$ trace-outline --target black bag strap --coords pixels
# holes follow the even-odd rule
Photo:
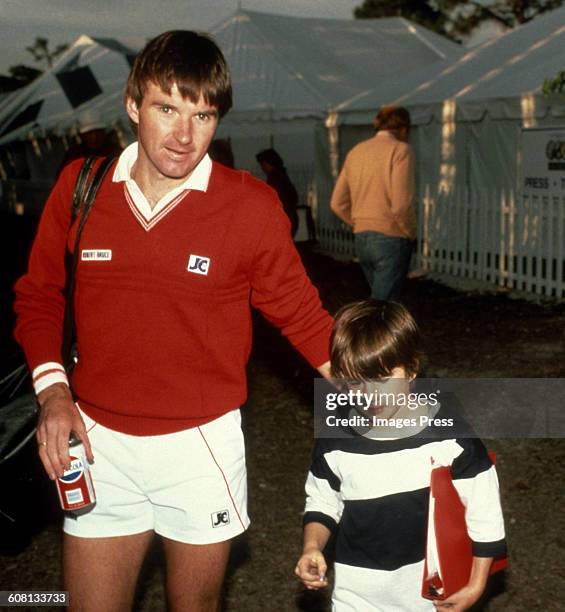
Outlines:
[[[80,213],[80,216],[72,253],[67,253],[65,261],[66,273],[65,305],[62,346],[62,353],[63,365],[67,368],[73,367],[76,356],[74,346],[76,335],[74,312],[74,298],[76,270],[78,265],[80,240],[83,229],[94,202],[97,193],[108,171],[116,159],[108,156],[102,160],[92,177],[92,170],[98,157],[89,157],[85,161],[78,175],[72,200],[71,219],[71,224]]]
[[[71,212],[71,224],[79,213],[85,191],[86,183],[91,172],[93,166],[97,158],[94,156],[89,156],[84,162],[78,175],[75,185],[75,189],[73,194]]]

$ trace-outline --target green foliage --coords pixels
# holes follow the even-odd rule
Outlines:
[[[10,76],[0,75],[0,93],[5,93],[13,91],[26,85],[42,74],[43,71],[21,64],[10,67],[8,70]]]
[[[422,24],[425,24],[433,28],[437,27],[439,22],[445,21],[445,15],[437,8],[432,3],[419,0],[365,0],[361,6],[354,9],[354,18],[372,18],[398,16],[405,17]]]
[[[19,64],[11,67],[8,69],[11,76],[24,84],[29,83],[42,74],[42,71],[32,67],[23,64]]]
[[[47,68],[51,68],[55,59],[68,48],[68,44],[59,44],[53,51],[49,47],[49,43],[48,39],[40,37],[36,37],[34,44],[30,46],[26,47],[26,49],[34,58],[36,62],[45,62]]]
[[[371,18],[401,16],[459,42],[483,22],[489,20],[497,22],[507,28],[511,28],[534,19],[538,15],[561,6],[564,0],[365,0],[360,6],[354,9],[354,17],[359,18]]]
[[[565,99],[565,70],[561,70],[555,77],[551,78],[546,78],[543,83],[542,90],[544,95],[548,96],[554,94],[559,95]]]
[[[43,70],[23,64],[19,64],[10,67],[8,70],[10,76],[0,75],[0,93],[11,91],[24,86],[30,83],[43,73]],[[68,49],[69,44],[60,44],[53,49],[50,49],[48,38],[36,37],[34,44],[25,48],[33,57],[36,62],[45,64],[44,68],[48,69],[52,67],[54,62],[62,53]]]

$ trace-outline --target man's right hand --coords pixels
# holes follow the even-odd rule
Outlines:
[[[87,459],[91,463],[94,458],[83,420],[73,400],[69,387],[63,383],[55,383],[38,394],[38,401],[40,408],[36,437],[39,447],[39,456],[50,479],[54,480],[62,475],[64,470],[70,468],[69,444],[69,438],[72,431],[79,438],[84,445]]]

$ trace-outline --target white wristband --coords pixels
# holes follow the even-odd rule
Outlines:
[[[35,393],[38,394],[50,386],[56,383],[63,383],[69,386],[68,379],[64,368],[61,364],[54,362],[49,362],[39,365],[33,370],[32,375],[33,385]]]

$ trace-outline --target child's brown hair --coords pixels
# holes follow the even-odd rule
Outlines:
[[[346,305],[339,310],[336,316],[330,344],[331,371],[334,378],[342,378],[352,380],[367,380],[385,378],[397,367],[403,367],[409,377],[415,376],[418,371],[421,359],[419,330],[412,316],[403,306],[397,303],[378,300],[365,300]]]

